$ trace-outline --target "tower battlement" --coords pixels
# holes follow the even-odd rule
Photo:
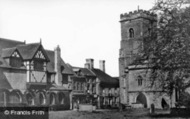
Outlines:
[[[136,10],[134,11],[132,13],[132,11],[128,13],[121,14],[120,17],[120,21],[122,21],[134,19],[142,17],[142,18],[146,18],[154,20],[156,20],[157,16],[158,15],[154,13],[149,11],[143,10]]]

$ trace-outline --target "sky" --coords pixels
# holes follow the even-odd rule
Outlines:
[[[61,56],[65,62],[73,66],[84,67],[87,58],[91,58],[94,59],[94,67],[99,69],[99,60],[105,60],[106,72],[107,73],[112,76],[119,76],[119,67],[118,62],[120,45],[121,37],[121,32],[119,20],[120,20],[120,14],[125,13],[132,11],[137,10],[139,5],[139,9],[150,10],[154,4],[155,0],[0,0],[0,37],[15,40],[22,41],[26,41],[26,43],[34,43],[42,41],[42,44],[45,49],[52,50],[58,45],[60,46],[61,50]]]

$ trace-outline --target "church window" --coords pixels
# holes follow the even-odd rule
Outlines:
[[[142,82],[143,78],[140,76],[139,75],[137,79],[138,83],[138,86],[142,86]]]
[[[129,30],[129,36],[130,38],[134,38],[134,30],[135,29],[131,28]]]

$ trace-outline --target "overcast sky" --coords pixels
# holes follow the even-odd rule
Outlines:
[[[74,66],[84,67],[85,59],[88,58],[93,58],[95,68],[99,68],[99,60],[106,60],[106,72],[112,76],[118,76],[119,74],[118,61],[121,36],[121,32],[119,20],[120,20],[120,14],[135,10],[137,10],[139,4],[140,9],[149,10],[154,4],[155,0],[0,0],[0,37],[10,39],[21,41],[26,40],[26,43],[31,43],[40,42],[40,38],[42,39],[42,43],[45,49],[53,50],[58,44],[61,48],[61,55],[64,61]]]

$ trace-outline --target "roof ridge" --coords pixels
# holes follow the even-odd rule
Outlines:
[[[18,47],[13,47],[9,48],[5,48],[1,50],[8,50],[16,48],[15,49]]]
[[[38,44],[41,45],[40,43],[29,43],[27,44],[21,44],[17,45],[17,47],[22,46],[20,47],[25,46]]]
[[[96,76],[96,75],[91,69],[85,68],[88,70],[93,74]]]
[[[0,38],[0,40],[4,40],[14,42],[24,43],[26,43],[21,41],[15,40],[4,38]]]
[[[45,49],[43,50],[50,52],[55,52],[53,50]]]

